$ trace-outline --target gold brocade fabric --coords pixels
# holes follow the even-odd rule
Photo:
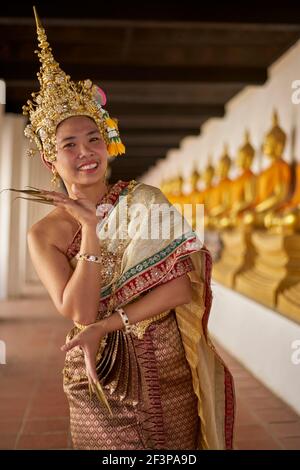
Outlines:
[[[172,309],[162,317],[156,317],[140,324],[139,334],[125,335],[122,330],[109,334],[101,359],[97,364],[97,373],[113,414],[109,415],[107,410],[94,394],[90,397],[83,356],[81,349],[76,347],[67,353],[64,371],[64,389],[69,401],[72,439],[75,449],[232,449],[234,413],[234,394],[232,378],[228,370],[216,353],[209,337],[207,328],[211,299],[210,281],[211,259],[206,249],[199,247],[195,234],[180,223],[182,218],[179,213],[173,224],[173,234],[171,239],[144,239],[140,235],[128,241],[122,255],[121,272],[115,293],[116,305],[122,306],[136,301],[158,286],[187,273],[192,283],[193,298],[190,303]],[[152,203],[169,203],[157,188],[141,183],[134,188],[132,201],[141,202],[150,207]],[[102,222],[114,225],[118,206],[122,209],[120,196],[127,185],[122,181],[113,188],[116,198],[116,206]],[[98,321],[104,316],[111,293],[109,277],[101,288],[98,315]],[[74,269],[76,265],[74,257],[80,248],[80,232],[77,233],[67,254]],[[114,241],[101,242],[109,254],[115,250]],[[75,325],[66,339],[71,339],[80,331]]]
[[[152,324],[146,331],[142,340],[120,332],[127,345],[121,353],[120,362],[114,373],[114,382],[104,386],[113,415],[111,418],[105,408],[95,395],[89,396],[83,355],[78,347],[67,354],[66,366],[71,373],[70,381],[64,377],[64,389],[70,405],[71,430],[74,449],[103,449],[107,450],[128,449],[197,449],[200,422],[197,411],[197,398],[193,390],[190,368],[187,363],[174,312],[165,318]],[[130,373],[130,381],[125,379]],[[129,397],[125,397],[128,391]]]

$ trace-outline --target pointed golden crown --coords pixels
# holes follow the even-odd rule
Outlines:
[[[33,99],[23,106],[23,114],[29,115],[30,124],[27,125],[24,132],[31,142],[35,142],[38,149],[44,153],[45,160],[52,162],[56,159],[56,129],[59,123],[71,116],[88,116],[94,120],[106,144],[109,155],[113,156],[125,153],[125,148],[120,139],[117,123],[102,106],[106,103],[105,93],[88,79],[83,81],[75,82],[61,69],[55,60],[44,29],[37,14],[35,7],[33,7],[36,22],[39,51],[35,51],[38,55],[41,64],[40,71],[37,75],[40,85],[40,91],[32,94]],[[29,149],[28,154],[33,155],[37,150]]]

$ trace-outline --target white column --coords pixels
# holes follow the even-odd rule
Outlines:
[[[4,299],[35,295],[48,295],[39,280],[31,262],[27,244],[27,232],[32,225],[53,210],[53,206],[43,205],[36,202],[27,201],[17,198],[20,194],[9,191],[3,191],[0,196],[0,300]],[[32,158],[26,157],[27,140],[24,135],[25,118],[21,115],[1,113],[0,118],[0,189],[10,188],[23,189],[28,185],[46,189],[50,187],[51,172],[47,171],[38,155]]]
[[[0,266],[0,299],[18,296],[20,291],[19,265],[19,224],[20,202],[16,197],[16,193],[12,193],[9,191],[3,191],[1,195],[0,224],[1,229],[0,256],[1,261]],[[0,185],[1,189],[14,187],[18,188],[20,184],[20,159],[23,137],[24,119],[20,116],[9,114],[2,117],[1,135],[0,164]]]
[[[22,259],[22,294],[28,296],[38,296],[47,295],[47,291],[41,283],[32,264],[27,244],[27,233],[31,226],[44,217],[51,211],[54,209],[54,206],[41,204],[33,201],[23,201],[24,210],[22,211],[21,218],[21,229],[20,242],[22,246],[20,251]],[[27,185],[43,189],[52,189],[50,182],[52,175],[52,173],[45,168],[38,153],[31,157],[25,156],[26,148],[23,148],[23,169],[21,179],[23,188]],[[25,147],[29,146],[26,138]]]

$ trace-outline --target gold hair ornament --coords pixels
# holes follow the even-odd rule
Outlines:
[[[29,115],[30,124],[26,126],[24,133],[36,146],[39,151],[44,153],[45,160],[49,162],[55,161],[57,152],[56,141],[56,128],[61,122],[70,117],[77,116],[88,116],[94,120],[106,144],[109,155],[114,156],[125,153],[125,148],[120,139],[117,121],[111,118],[106,110],[102,107],[106,102],[106,97],[103,91],[90,80],[75,82],[60,68],[59,63],[55,61],[45,31],[37,14],[35,7],[33,7],[36,22],[39,51],[35,51],[38,55],[41,64],[40,71],[37,75],[40,85],[40,91],[32,94],[32,100],[28,100],[27,104],[23,106],[23,114]],[[26,154],[34,155],[36,149],[30,148]]]

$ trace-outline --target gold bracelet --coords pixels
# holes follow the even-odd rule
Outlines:
[[[77,253],[75,257],[78,260],[83,260],[98,263],[99,265],[103,261],[99,256],[86,254],[82,253]]]

